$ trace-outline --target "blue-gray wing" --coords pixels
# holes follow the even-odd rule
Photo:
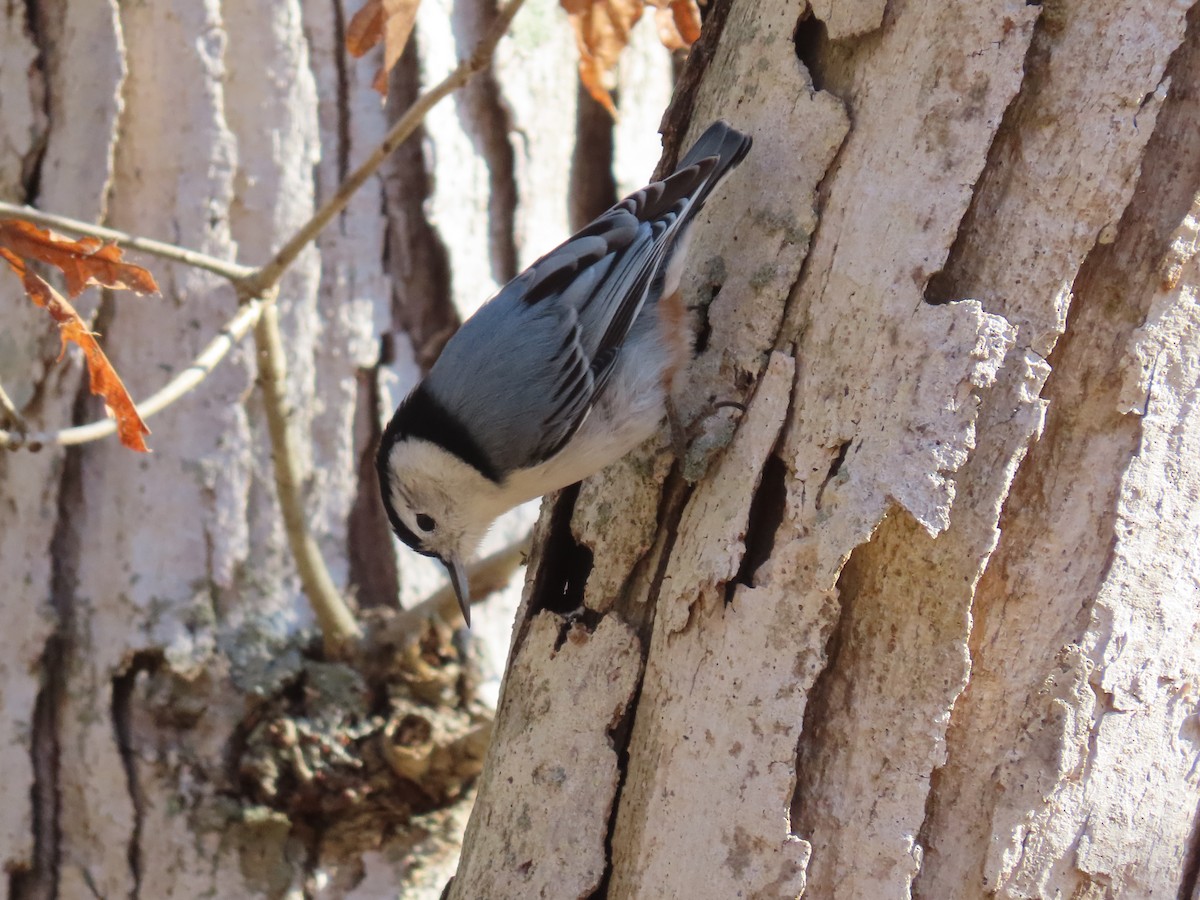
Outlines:
[[[675,173],[630,195],[513,280],[464,324],[446,346],[423,386],[452,421],[470,436],[469,460],[479,468],[500,474],[546,461],[564,446],[586,418],[612,372],[623,343],[648,298],[681,230],[726,172],[739,162],[749,148],[749,138],[718,122],[703,135]],[[426,434],[433,439],[446,446],[445,435]]]

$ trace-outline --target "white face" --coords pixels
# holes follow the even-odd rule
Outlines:
[[[494,486],[475,470],[436,445],[421,439],[405,439],[394,445],[387,458],[388,484],[384,487],[390,520],[399,537],[417,552],[437,557],[449,565],[472,555],[493,517],[486,512],[489,505],[484,498],[494,492]]]

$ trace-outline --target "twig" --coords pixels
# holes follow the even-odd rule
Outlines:
[[[400,643],[409,636],[419,633],[421,625],[430,618],[437,618],[449,624],[462,625],[463,621],[456,594],[450,586],[446,585],[412,608],[389,616],[370,636],[370,643],[378,647]],[[526,562],[532,543],[532,531],[514,543],[475,563],[468,570],[468,580],[471,588],[472,604],[481,602],[508,584],[514,572]]]
[[[256,272],[253,268],[213,257],[207,254],[63,216],[48,213],[26,206],[0,202],[0,215],[15,217],[52,228],[81,235],[119,243],[124,248],[128,248],[218,274],[232,281],[246,278]]]
[[[257,323],[264,307],[264,300],[254,299],[241,306],[236,314],[201,352],[192,363],[155,394],[136,406],[139,414],[145,420],[169,406],[199,385],[226,355]],[[24,432],[18,430],[14,432],[0,430],[0,448],[37,450],[46,445],[70,446],[96,440],[116,432],[116,422],[110,418],[83,425],[46,433]]]
[[[0,384],[0,410],[4,415],[4,419],[5,423],[23,433],[27,432],[28,428],[26,423],[23,417],[1,384]]]
[[[248,294],[257,296],[276,284],[284,272],[325,226],[344,209],[353,195],[376,171],[385,159],[403,143],[420,125],[429,111],[441,100],[466,84],[475,75],[487,67],[499,42],[506,33],[512,20],[525,0],[510,0],[498,14],[491,27],[468,58],[464,60],[442,81],[416,99],[389,131],[380,144],[362,164],[345,178],[335,193],[289,241],[284,244],[271,260],[256,271],[239,278],[240,288]]]
[[[308,528],[301,489],[302,476],[299,467],[299,454],[290,420],[292,412],[286,397],[286,379],[285,356],[277,320],[278,310],[274,304],[267,304],[255,329],[255,339],[258,352],[259,383],[264,395],[264,404],[272,448],[273,467],[278,497],[287,535],[303,587],[320,625],[327,653],[340,658],[350,643],[361,635],[357,624],[333,582],[316,542]]]

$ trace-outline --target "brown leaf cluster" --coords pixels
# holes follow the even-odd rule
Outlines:
[[[617,112],[610,93],[615,86],[615,69],[621,53],[628,44],[631,30],[640,19],[646,7],[654,8],[659,39],[670,51],[690,47],[700,35],[701,17],[697,0],[559,0],[567,14],[574,30],[580,58],[579,71],[581,81],[591,96],[616,119]]]
[[[71,239],[21,220],[0,219],[0,256],[21,280],[27,294],[36,305],[46,309],[59,326],[64,354],[68,343],[75,343],[83,350],[87,362],[92,393],[102,396],[109,412],[117,421],[118,435],[123,445],[136,451],[149,452],[143,437],[150,433],[127,390],[90,330],[71,304],[29,266],[29,261],[36,260],[56,267],[64,274],[70,296],[75,298],[88,286],[96,285],[116,290],[131,290],[139,294],[159,292],[151,273],[143,268],[123,261],[121,249],[93,238]]]
[[[412,33],[420,0],[367,0],[366,4],[353,16],[347,28],[346,37],[347,51],[356,58],[360,58],[382,41],[384,48],[384,60],[373,81],[373,88],[386,98],[388,74],[398,61]]]

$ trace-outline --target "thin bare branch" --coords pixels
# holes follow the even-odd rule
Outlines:
[[[0,384],[0,411],[3,415],[2,421],[21,432],[27,431],[28,427],[23,417],[1,384]]]
[[[277,493],[288,539],[304,589],[320,624],[327,654],[339,658],[360,635],[357,623],[344,602],[325,564],[319,548],[308,527],[301,489],[302,479],[294,430],[290,426],[292,411],[286,395],[286,357],[277,319],[278,311],[274,304],[267,304],[255,329],[255,340],[258,353],[259,379],[270,436]]]
[[[286,361],[275,308],[269,305],[254,330],[259,357],[260,377],[272,446],[276,484],[288,538],[304,588],[320,624],[327,653],[334,657],[342,656],[362,636],[356,621],[339,594],[317,545],[307,527],[295,439],[285,393]],[[432,107],[486,67],[523,0],[510,0],[470,57],[440,83],[413,103],[367,160],[345,179],[333,197],[278,251],[273,259],[254,273],[234,281],[242,297],[261,297],[275,290],[282,275],[320,231],[344,209],[352,195],[370,178],[386,158],[417,128]]]
[[[344,208],[355,191],[371,177],[386,157],[413,133],[433,106],[466,83],[489,64],[496,47],[524,0],[510,0],[469,58],[463,61],[440,83],[417,99],[395,124],[368,159],[348,176],[332,198],[292,237],[267,265],[257,269],[163,242],[23,206],[0,202],[0,215],[8,215],[67,232],[116,242],[125,247],[209,271],[231,280],[243,298],[261,298],[274,286],[308,243]],[[236,343],[259,321],[261,302],[254,299],[247,303],[188,369],[137,407],[144,420],[195,388]],[[38,449],[47,445],[74,445],[101,439],[116,432],[114,421],[104,420],[55,432],[25,432],[0,430],[0,447]]]
[[[381,143],[361,165],[346,177],[334,195],[313,216],[275,255],[272,260],[253,273],[245,276],[240,281],[241,289],[251,295],[258,295],[276,283],[304,249],[328,223],[344,209],[353,195],[377,170],[384,160],[418,128],[427,114],[437,103],[467,83],[475,75],[487,67],[499,42],[506,32],[512,20],[525,0],[510,0],[499,13],[488,31],[468,58],[462,61],[445,79],[418,98],[391,128]]]
[[[0,215],[22,219],[58,230],[118,243],[124,248],[136,250],[161,258],[185,264],[208,271],[234,281],[251,276],[256,270],[237,263],[219,259],[203,253],[63,216],[44,212],[30,207],[0,202]]]

